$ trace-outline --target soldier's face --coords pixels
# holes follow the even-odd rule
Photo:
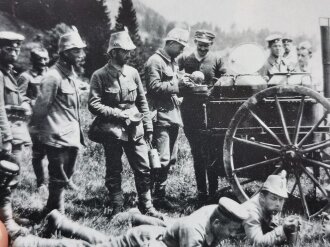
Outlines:
[[[198,54],[202,57],[203,57],[208,53],[210,48],[212,44],[213,43],[208,43],[197,41],[195,41],[196,46]]]
[[[35,67],[36,66],[38,68],[43,68],[47,66],[49,62],[49,57],[46,55],[43,56],[43,55],[39,56],[35,56],[33,59],[33,63]]]
[[[269,192],[265,194],[261,193],[260,196],[260,201],[261,205],[264,209],[269,215],[275,215],[281,212],[282,210],[285,199],[285,198],[278,196],[272,193]]]
[[[288,53],[291,51],[292,47],[292,46],[291,42],[286,42],[283,44],[284,50],[287,54]]]
[[[299,66],[307,66],[309,63],[311,56],[311,55],[308,51],[307,49],[299,49],[297,54],[298,56],[298,60]]]
[[[173,41],[169,46],[168,53],[173,60],[175,58],[182,53],[184,49],[184,45],[181,44],[177,42]]]
[[[78,67],[83,65],[85,60],[85,56],[86,56],[85,52],[83,48],[74,48],[64,51],[64,55],[67,62],[71,65],[75,67]]]
[[[130,51],[122,49],[115,49],[115,54],[114,58],[117,64],[122,66],[127,63],[130,58],[131,53],[130,52]]]
[[[20,44],[12,44],[14,45],[5,46],[1,47],[0,50],[0,55],[2,60],[6,63],[12,63],[16,61],[18,57],[20,52],[21,46]]]
[[[283,44],[280,42],[276,42],[278,43],[273,43],[270,47],[270,51],[273,56],[278,57],[282,56],[283,52]]]

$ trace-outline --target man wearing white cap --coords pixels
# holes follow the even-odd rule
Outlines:
[[[299,223],[299,218],[292,216],[288,216],[284,221],[284,225],[277,226],[276,217],[278,217],[282,210],[285,199],[288,197],[287,190],[286,172],[282,171],[280,175],[270,175],[265,182],[260,192],[242,205],[247,211],[248,209],[250,215],[248,219],[244,221],[243,225],[248,239],[256,246],[272,246],[285,243],[287,241],[290,234],[298,231]]]
[[[207,98],[205,95],[193,95],[185,94],[182,102],[181,109],[184,132],[189,142],[194,162],[194,166],[197,185],[198,197],[200,204],[206,204],[209,195],[209,199],[214,200],[215,194],[218,187],[218,165],[214,165],[208,168],[209,164],[205,164],[208,159],[204,158],[207,156],[207,143],[211,140],[200,134],[199,128],[200,129],[204,122],[204,116],[203,103],[205,103]],[[195,34],[194,40],[196,47],[194,51],[188,54],[184,53],[178,57],[179,70],[184,70],[185,73],[192,74],[196,71],[202,72],[205,78],[202,82],[203,85],[213,86],[215,78],[218,78],[225,73],[224,64],[222,58],[209,50],[213,44],[215,36],[212,32],[205,30],[198,30]]]
[[[48,52],[45,48],[37,47],[31,50],[30,55],[30,60],[32,64],[32,68],[22,73],[18,78],[17,83],[22,92],[22,94],[30,99],[30,103],[32,107],[34,106],[37,96],[40,95],[40,83],[42,78],[48,70],[48,66],[49,58]],[[44,146],[40,142],[40,140],[38,140],[38,136],[31,133],[31,137],[33,142],[32,151],[32,163],[33,167],[37,180],[37,188],[41,191],[47,189],[46,184],[46,168],[44,163],[42,162],[46,155]]]
[[[294,45],[293,46],[293,41],[291,37],[290,37],[287,36],[282,39],[283,43],[284,52],[283,56],[285,59],[290,68],[294,68],[297,64],[298,60],[297,59],[297,52]]]
[[[147,95],[151,110],[156,113],[154,119],[154,133],[153,144],[157,149],[159,153],[161,166],[155,177],[154,202],[156,207],[161,207],[169,209],[174,207],[165,197],[166,182],[170,166],[176,164],[178,148],[178,138],[179,128],[182,124],[181,114],[179,108],[180,100],[178,99],[179,87],[188,86],[188,80],[185,80],[178,75],[178,67],[175,58],[182,53],[184,47],[188,45],[189,31],[181,28],[174,28],[166,35],[164,48],[160,49],[148,59],[145,65],[145,72]]]
[[[49,195],[45,211],[46,212],[56,208],[64,214],[64,189],[71,183],[70,179],[74,172],[76,160],[80,146],[84,143],[80,123],[80,115],[79,111],[80,105],[77,84],[77,76],[73,68],[83,63],[85,58],[85,54],[84,49],[86,45],[82,40],[75,26],[72,31],[66,33],[60,37],[58,47],[59,59],[54,66],[50,68],[41,81],[41,91],[36,101],[33,111],[33,115],[30,123],[32,130],[37,132],[41,141],[45,146],[47,156],[49,163]]]
[[[266,39],[266,42],[268,42],[268,47],[270,51],[270,54],[266,62],[263,67],[260,71],[260,74],[265,77],[265,79],[269,80],[275,72],[276,73],[284,73],[288,72],[288,66],[287,62],[283,57],[284,50],[283,49],[283,44],[281,35],[277,34],[271,34],[273,35],[269,35]]]
[[[121,184],[121,174],[123,167],[121,158],[124,150],[134,174],[136,188],[138,196],[138,206],[141,212],[145,214],[161,218],[163,216],[153,208],[151,197],[151,179],[149,162],[148,157],[148,147],[145,140],[151,141],[153,129],[152,123],[149,114],[149,110],[142,84],[138,71],[134,68],[126,64],[130,56],[130,51],[136,48],[129,35],[128,31],[124,30],[112,34],[110,38],[108,52],[109,58],[109,62],[103,67],[94,72],[91,78],[89,101],[89,111],[97,116],[90,129],[89,136],[92,140],[102,143],[105,151],[106,161],[106,169],[105,184],[109,192],[112,205],[112,216],[123,210],[124,199]]]

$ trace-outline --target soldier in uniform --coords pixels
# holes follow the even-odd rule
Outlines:
[[[13,138],[12,141],[12,153],[16,158],[19,165],[21,165],[24,146],[31,144],[31,140],[27,126],[27,118],[32,114],[30,103],[29,105],[30,100],[24,94],[20,89],[15,78],[15,72],[13,69],[13,64],[17,59],[21,48],[21,44],[24,39],[24,36],[11,32],[2,31],[4,32],[0,32],[0,79],[2,83],[3,93],[4,101],[6,110],[10,124]]]
[[[152,137],[153,128],[149,113],[149,109],[139,74],[136,69],[126,64],[130,56],[130,51],[136,48],[129,36],[128,31],[124,31],[116,32],[111,35],[108,49],[109,61],[105,66],[94,72],[91,78],[91,85],[89,99],[89,108],[90,112],[97,116],[92,125],[91,130],[97,129],[101,130],[99,138],[105,137],[98,141],[102,143],[105,151],[106,161],[106,169],[105,184],[110,194],[110,198],[112,203],[112,215],[122,211],[124,202],[123,193],[121,187],[122,157],[124,149],[130,165],[133,170],[138,197],[138,206],[141,212],[145,214],[157,217],[163,217],[160,213],[156,211],[152,204],[151,195],[151,179],[149,162],[148,157],[148,147],[145,140],[151,141]],[[131,119],[135,115],[144,115],[142,121],[132,122]],[[96,132],[90,131],[90,138],[96,139]]]
[[[260,73],[267,81],[271,78],[274,73],[284,73],[288,72],[288,66],[287,62],[283,57],[283,45],[282,38],[279,34],[274,34],[267,37],[266,40],[268,42],[268,46],[270,51],[270,54],[266,62],[263,67],[260,71]]]
[[[33,111],[33,116],[30,123],[32,129],[38,132],[40,139],[46,150],[46,154],[49,162],[48,168],[49,172],[49,195],[45,211],[46,212],[56,208],[64,214],[64,199],[65,187],[70,183],[70,179],[74,172],[76,160],[80,146],[84,143],[80,123],[80,114],[79,112],[80,106],[78,90],[76,82],[77,76],[74,71],[74,67],[83,63],[85,58],[84,48],[86,47],[75,27],[73,30],[61,36],[59,42],[59,59],[54,66],[50,68],[41,81],[41,91],[36,101]]]
[[[293,46],[293,41],[291,37],[284,37],[282,40],[284,49],[284,53],[283,56],[286,60],[288,65],[291,69],[295,67],[298,61],[297,58],[297,54],[294,44]]]
[[[181,107],[182,119],[183,120],[184,132],[189,142],[194,162],[194,166],[199,200],[202,204],[206,202],[208,193],[211,200],[214,199],[215,193],[218,187],[218,173],[217,169],[218,165],[214,165],[208,168],[207,160],[207,150],[209,139],[201,135],[198,131],[202,126],[204,119],[203,103],[206,101],[205,95],[193,95],[185,94],[183,100]],[[185,73],[191,74],[196,71],[201,71],[204,75],[205,79],[203,84],[211,86],[215,83],[214,79],[219,77],[225,73],[224,64],[223,60],[213,52],[209,51],[213,43],[215,36],[212,32],[203,30],[196,31],[194,40],[196,48],[192,53],[180,55],[178,59],[179,70],[184,70]],[[207,190],[206,176],[208,179],[209,185],[209,189]]]
[[[45,48],[41,48],[33,48],[30,53],[30,58],[32,65],[31,69],[22,73],[19,77],[17,81],[19,87],[23,94],[30,99],[31,106],[33,107],[37,98],[40,94],[40,83],[42,78],[48,70],[48,66],[49,58],[48,52]],[[46,168],[42,161],[46,157],[46,152],[44,147],[42,143],[38,140],[37,135],[33,135],[31,132],[31,137],[33,142],[32,151],[32,163],[33,167],[37,180],[37,188],[47,188],[46,177]]]
[[[270,175],[265,182],[261,190],[258,194],[241,205],[249,212],[249,218],[243,222],[244,228],[248,239],[256,246],[272,246],[286,243],[290,236],[290,234],[297,232],[299,227],[299,219],[294,216],[289,216],[284,219],[283,225],[278,225],[279,214],[281,213],[285,199],[289,196],[287,194],[286,177],[286,172],[282,171],[281,175]]]

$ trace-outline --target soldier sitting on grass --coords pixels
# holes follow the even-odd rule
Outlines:
[[[286,171],[282,171],[281,175],[270,175],[265,182],[260,192],[242,205],[250,213],[250,217],[244,221],[243,225],[248,239],[256,246],[273,246],[279,244],[283,244],[291,241],[290,237],[298,231],[300,223],[298,218],[295,216],[289,216],[284,219],[284,224],[279,226],[276,222],[280,213],[281,213],[285,199],[288,198],[286,180]]]

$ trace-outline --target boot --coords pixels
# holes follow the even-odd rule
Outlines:
[[[112,217],[119,213],[123,211],[124,202],[124,198],[122,192],[118,192],[110,195],[110,196],[112,211],[110,215],[110,217]]]
[[[145,225],[150,225],[157,226],[166,227],[166,223],[164,221],[157,218],[145,215],[143,215],[139,212],[127,212],[130,213],[130,221],[131,221],[133,228],[134,226]]]
[[[46,174],[45,169],[43,165],[42,158],[40,161],[40,158],[33,158],[32,161],[33,168],[36,176],[37,184],[37,188],[39,188],[43,185],[46,185]]]
[[[64,204],[65,185],[64,183],[54,182],[50,182],[49,185],[49,193],[48,200],[46,206],[46,212],[48,213],[54,209],[57,209],[60,213],[64,214],[65,213]]]
[[[151,199],[151,193],[149,189],[147,192],[144,192],[139,194],[139,198],[138,207],[141,213],[150,216],[155,217],[159,219],[164,220],[164,215],[156,210],[153,205]]]
[[[26,236],[21,236],[15,239],[12,244],[12,247],[37,247],[35,246],[42,247],[89,247],[93,246],[86,242],[81,240],[67,239],[49,239],[41,238],[33,235],[30,235]]]
[[[60,231],[61,235],[65,237],[70,238],[80,239],[92,244],[96,244],[105,242],[109,239],[105,235],[93,229],[81,225],[72,221],[63,215],[57,210],[53,210],[48,214],[46,218],[47,222],[47,232],[55,233],[56,231]]]
[[[155,186],[155,188],[153,196],[153,204],[156,209],[172,210],[175,209],[175,205],[169,201],[166,197],[166,186],[158,183],[156,183]]]
[[[13,218],[13,212],[11,202],[11,193],[9,189],[4,189],[5,191],[0,193],[0,219],[4,224],[7,230],[9,236],[13,239],[20,235],[26,235],[28,232],[28,230],[18,225]]]

